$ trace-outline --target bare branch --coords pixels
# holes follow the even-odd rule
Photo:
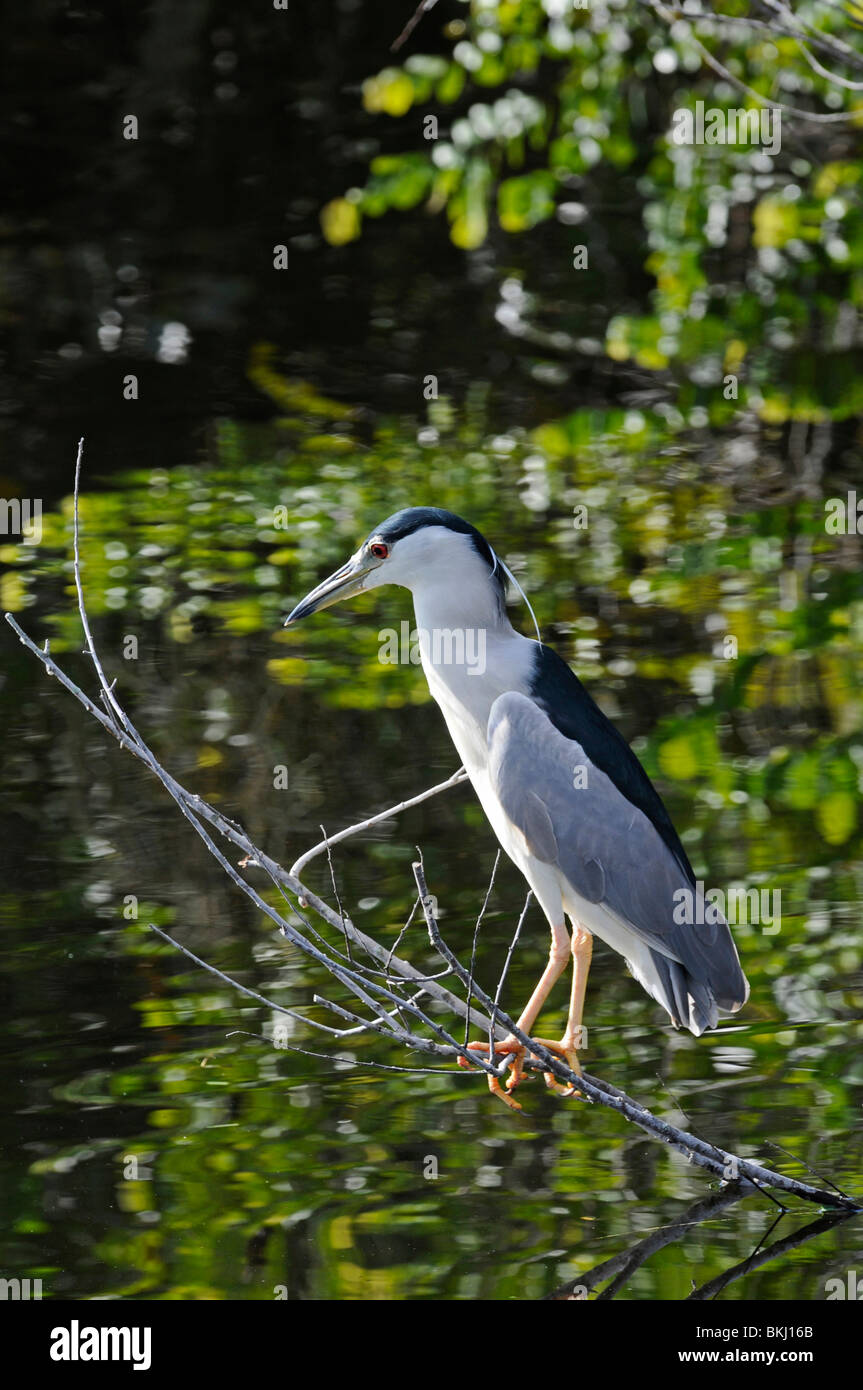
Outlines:
[[[493,1003],[493,1010],[489,1024],[488,1038],[489,1054],[493,1053],[493,1022],[499,1012],[499,1003],[504,984],[508,973],[514,951],[520,937],[521,932],[533,895],[530,890],[526,897],[525,903],[516,925],[499,977]]]
[[[467,780],[467,772],[461,768],[445,781],[417,795],[330,836],[326,837],[298,858],[291,867],[290,873],[297,878],[310,860],[336,844],[349,837],[362,832],[379,823],[393,818],[402,812],[430,798],[451,787]]]
[[[467,999],[470,1005],[472,987],[476,972],[476,955],[479,930],[487,908],[493,888],[500,859],[500,849],[498,849],[492,869],[485,897],[476,920],[472,941],[471,958],[469,971],[470,981],[468,988]],[[469,1022],[466,1018],[465,1025],[465,1036],[464,1040],[466,1047],[469,1039]]]
[[[425,13],[429,12],[436,4],[438,0],[420,0],[419,5],[401,32],[391,45],[391,51],[395,52],[399,50],[411,35]]]

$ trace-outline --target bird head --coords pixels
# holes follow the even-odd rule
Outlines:
[[[399,511],[374,529],[349,560],[302,599],[288,616],[285,627],[331,605],[365,591],[388,584],[404,586],[416,596],[443,587],[451,594],[488,594],[490,590],[502,608],[505,585],[503,566],[488,543],[476,528],[453,513],[436,508],[416,507]]]

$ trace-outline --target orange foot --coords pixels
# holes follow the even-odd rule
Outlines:
[[[487,1077],[490,1092],[501,1100],[510,1108],[517,1111],[522,1110],[522,1106],[510,1095],[522,1078],[526,1048],[514,1038],[510,1037],[502,1041],[494,1041],[493,1061],[501,1055],[512,1054],[511,1069],[504,1091],[498,1078],[491,1075]],[[468,1050],[489,1053],[489,1042],[475,1041],[467,1045]],[[460,1056],[456,1059],[459,1066],[467,1069],[470,1065],[464,1057]]]
[[[561,1055],[571,1069],[578,1075],[582,1075],[582,1071],[575,1046],[571,1038],[565,1037],[559,1041],[555,1041],[539,1038],[535,1040],[550,1051]],[[571,1097],[583,1094],[574,1085],[570,1086],[561,1084],[551,1072],[544,1072],[544,1079],[548,1088],[564,1096]]]
[[[510,1073],[504,1091],[497,1077],[488,1075],[489,1090],[513,1110],[522,1110],[521,1106],[511,1094],[523,1078],[527,1049],[513,1037],[494,1043],[494,1058],[511,1053]],[[573,1071],[578,1075],[582,1074],[576,1048],[572,1039],[565,1036],[560,1042],[537,1037],[536,1041],[550,1051],[562,1056]],[[567,1086],[560,1083],[551,1072],[544,1072],[544,1077],[547,1087],[564,1096],[571,1097],[583,1094],[574,1086]],[[468,1049],[489,1053],[488,1042],[476,1041],[468,1044]],[[457,1060],[459,1065],[466,1069],[470,1064],[461,1056]]]

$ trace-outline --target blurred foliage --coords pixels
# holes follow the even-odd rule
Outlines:
[[[92,618],[116,617],[109,630],[124,639],[190,644],[202,622],[233,638],[267,631],[275,648],[264,669],[280,685],[309,688],[329,707],[367,709],[429,700],[421,669],[379,661],[384,628],[397,627],[376,594],[357,600],[349,617],[361,646],[347,651],[332,642],[331,618],[283,632],[286,581],[297,598],[343,558],[390,510],[428,500],[468,514],[500,544],[497,504],[501,490],[522,502],[522,527],[507,519],[508,561],[536,599],[541,619],[572,643],[573,664],[584,678],[622,676],[673,685],[687,708],[662,716],[650,769],[672,779],[712,784],[723,806],[735,789],[763,809],[786,805],[808,813],[829,845],[843,845],[855,834],[863,757],[863,613],[859,537],[826,534],[824,500],[804,497],[766,507],[746,498],[749,453],[745,432],[728,439],[726,460],[711,473],[696,463],[697,438],[656,410],[582,411],[534,430],[488,434],[479,397],[473,411],[456,412],[445,398],[429,404],[427,424],[413,431],[394,420],[381,420],[371,441],[360,444],[348,410],[279,375],[268,348],[260,348],[249,368],[284,411],[271,427],[280,444],[269,455],[261,452],[268,432],[221,421],[208,465],[120,475],[113,488],[81,498],[83,574]],[[20,613],[36,602],[45,610],[48,578],[57,580],[64,604],[47,615],[55,651],[74,650],[80,641],[70,568],[71,500],[44,516],[42,545],[5,546],[7,606]],[[692,640],[683,654],[644,640],[645,629],[666,630],[670,622],[685,623]],[[757,727],[790,707],[803,711],[801,725],[776,741]],[[604,594],[599,609],[613,603],[614,621],[584,610],[572,587],[573,566],[583,595]],[[718,739],[721,720],[730,720],[725,748],[747,747],[729,778]],[[634,649],[619,671],[601,649],[629,641]]]
[[[643,266],[653,282],[650,309],[609,309],[603,347],[609,358],[673,378],[675,405],[685,413],[708,402],[712,419],[730,421],[742,401],[767,421],[840,419],[863,409],[863,381],[859,358],[847,353],[863,298],[863,204],[860,197],[863,96],[849,83],[833,80],[809,61],[795,37],[748,22],[748,6],[734,2],[700,14],[614,0],[582,6],[569,0],[470,0],[463,17],[444,26],[449,56],[414,54],[368,79],[362,91],[366,111],[400,121],[412,149],[371,159],[368,181],[324,206],[321,230],[333,246],[359,237],[363,219],[425,205],[426,213],[446,212],[454,245],[470,252],[495,233],[523,234],[554,217],[568,233],[553,244],[561,261],[583,244],[587,277],[601,262],[617,206],[607,198],[608,180],[626,174],[644,226]],[[731,144],[677,144],[671,136],[676,112],[768,112],[759,99],[826,115],[848,114],[848,122],[817,124],[784,111],[781,128],[762,121],[763,142],[747,144],[735,121]],[[796,6],[793,19],[845,44],[855,34],[841,8],[815,1]],[[752,95],[716,75],[702,56],[701,42]],[[415,43],[432,36],[434,12],[418,31]],[[526,289],[527,272],[515,272]]]

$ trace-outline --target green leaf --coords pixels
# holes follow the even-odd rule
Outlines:
[[[549,172],[544,170],[505,180],[498,188],[498,217],[501,227],[507,232],[522,232],[551,217],[555,207],[554,193],[555,181]]]

